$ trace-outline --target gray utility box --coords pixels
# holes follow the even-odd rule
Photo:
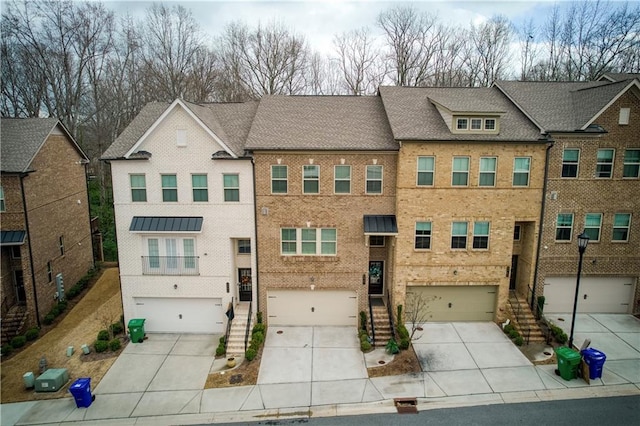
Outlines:
[[[54,392],[60,390],[69,380],[69,375],[67,369],[49,369],[35,379],[35,392]]]

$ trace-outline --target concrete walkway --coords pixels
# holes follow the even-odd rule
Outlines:
[[[602,336],[592,337],[592,346],[613,356],[606,361],[602,379],[592,380],[590,386],[580,379],[566,381],[554,374],[555,365],[532,365],[494,323],[427,323],[415,338],[414,347],[423,369],[423,373],[368,379],[365,367],[388,357],[381,349],[364,356],[359,350],[355,330],[330,327],[271,327],[268,332],[257,385],[203,390],[207,373],[217,368],[216,363],[225,361],[213,359],[217,336],[153,334],[142,344],[129,344],[95,390],[96,400],[89,408],[77,409],[72,398],[1,405],[1,425],[27,425],[75,422],[83,424],[153,425],[253,421],[281,418],[302,418],[369,413],[394,413],[393,397],[418,397],[418,410],[460,406],[640,394],[640,321],[630,316],[591,316],[576,321],[585,335],[601,332]],[[618,340],[604,334],[613,335],[627,346],[619,346]]]

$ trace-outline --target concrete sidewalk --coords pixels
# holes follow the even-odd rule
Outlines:
[[[387,356],[380,349],[364,356],[348,337],[350,333],[322,327],[279,327],[268,333],[258,385],[202,390],[208,371],[216,368],[213,353],[217,339],[211,336],[177,335],[151,335],[144,344],[128,346],[95,390],[96,400],[89,408],[77,409],[73,398],[1,405],[2,425],[27,425],[75,422],[79,424],[184,424],[261,421],[279,418],[301,418],[369,413],[394,413],[393,397],[417,397],[419,410],[459,406],[640,394],[639,353],[623,353],[636,358],[612,360],[627,363],[609,370],[607,360],[602,378],[591,381],[590,386],[580,379],[566,381],[554,374],[555,365],[532,365],[494,323],[429,323],[413,343],[422,367],[423,373],[369,379],[361,369]],[[628,315],[626,320],[608,318],[609,322],[626,324],[623,334],[633,344],[640,335],[640,322]],[[346,369],[355,377],[334,377],[342,372]],[[607,348],[593,345],[606,353]],[[304,371],[300,375],[297,365]]]

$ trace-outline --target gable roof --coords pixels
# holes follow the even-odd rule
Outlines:
[[[562,132],[585,131],[601,113],[607,107],[629,88],[634,85],[639,87],[637,80],[625,80],[617,82],[598,81],[594,82],[538,82],[498,81],[494,85],[507,96],[544,131],[549,132],[557,131]]]
[[[2,172],[13,173],[20,173],[29,172],[31,163],[52,132],[57,127],[66,135],[72,145],[84,160],[88,160],[88,158],[81,149],[67,130],[57,118],[2,118],[0,122],[1,132],[1,154],[0,167]]]
[[[379,91],[395,140],[438,141],[534,141],[540,139],[540,133],[536,126],[508,101],[508,99],[497,90],[492,88],[442,88],[382,86]],[[500,115],[499,134],[452,133],[449,127],[438,110],[436,104],[445,107],[453,113],[471,113]]]
[[[605,73],[598,78],[599,81],[605,81],[616,82],[624,80],[633,79],[640,79],[640,73],[613,73],[609,72]]]
[[[272,95],[261,98],[245,148],[251,150],[398,150],[399,146],[394,140],[380,98],[375,96],[295,96]]]
[[[206,131],[227,149],[230,156],[242,156],[244,152],[244,142],[249,131],[252,119],[257,106],[257,102],[249,102],[242,104],[229,103],[225,104],[197,104],[176,99],[173,103],[153,102],[147,104],[107,150],[103,153],[101,160],[113,160],[129,158],[142,158],[131,150],[136,148],[150,131],[157,126],[172,109],[179,105],[199,123],[204,127]]]

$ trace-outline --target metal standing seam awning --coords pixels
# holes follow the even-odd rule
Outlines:
[[[1,241],[0,245],[5,246],[21,245],[25,243],[26,231],[20,230],[14,231],[1,231]]]
[[[364,235],[390,235],[394,236],[398,234],[398,229],[395,215],[364,215]]]
[[[201,232],[203,220],[203,217],[176,217],[154,216],[134,216],[131,222],[129,230],[131,232],[142,232],[146,233],[163,232],[185,233],[190,232],[196,233]]]

